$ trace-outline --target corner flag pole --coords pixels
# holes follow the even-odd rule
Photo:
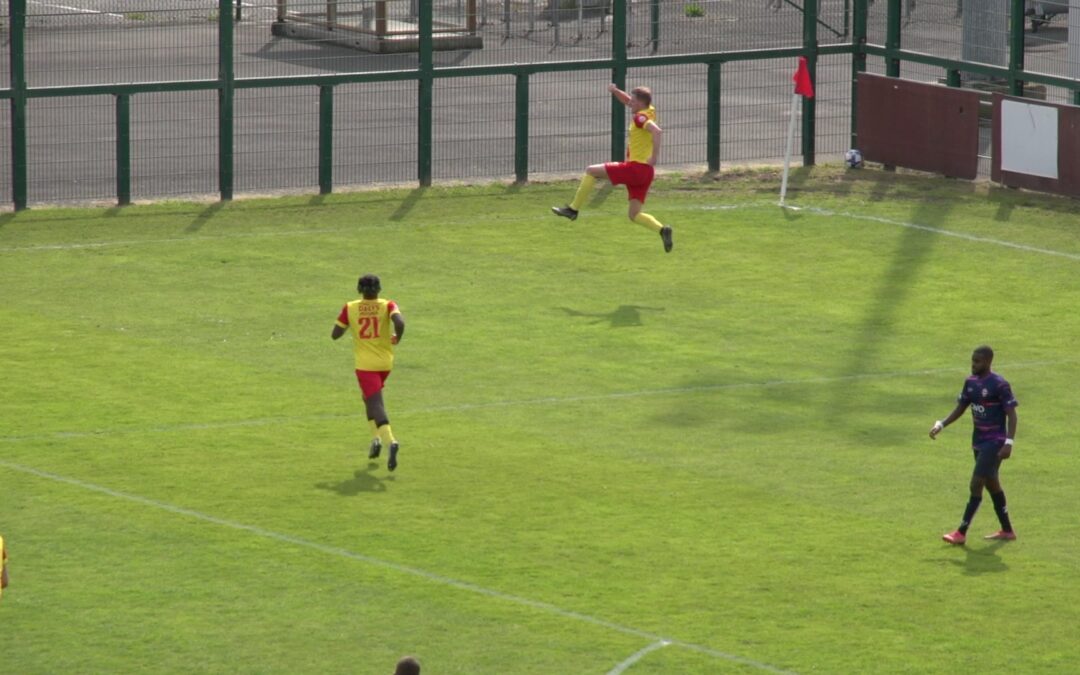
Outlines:
[[[789,119],[789,124],[779,204],[782,208],[786,206],[785,202],[791,157],[793,150],[796,120],[798,112],[798,104],[800,96],[812,98],[814,94],[806,57],[799,57],[797,69],[792,79],[795,85]]]

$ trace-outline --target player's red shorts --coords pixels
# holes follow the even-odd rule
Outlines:
[[[383,389],[385,381],[390,376],[390,371],[372,371],[356,370],[355,373],[364,398],[366,399],[373,395],[378,393]]]
[[[654,167],[648,164],[636,162],[609,162],[604,165],[611,183],[615,185],[626,185],[629,199],[644,202],[649,189],[654,178]]]

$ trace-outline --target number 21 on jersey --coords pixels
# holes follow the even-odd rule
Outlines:
[[[377,317],[364,316],[358,318],[358,335],[360,339],[376,339],[380,337],[379,328],[379,321]]]

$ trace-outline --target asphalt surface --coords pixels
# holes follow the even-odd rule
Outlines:
[[[27,69],[30,87],[211,79],[217,77],[217,4],[205,1],[29,0]],[[33,99],[29,105],[30,203],[113,200],[115,196],[114,98],[109,96]],[[133,197],[140,200],[217,193],[217,93],[199,92],[141,94],[132,98]],[[318,90],[313,87],[237,90],[235,137],[235,193],[317,192]],[[416,83],[403,82],[338,86],[335,95],[334,183],[339,187],[416,182]],[[440,79],[436,81],[434,180],[513,179],[514,81],[510,77]],[[608,159],[609,149],[607,71],[540,74],[530,79],[530,173],[535,176],[578,172],[584,166]],[[482,50],[436,52],[436,67],[606,58],[611,52],[610,18],[569,13],[553,24],[544,2],[480,0]],[[663,0],[657,55],[797,46],[801,43],[802,13],[784,0]],[[782,161],[791,107],[793,59],[727,65],[722,72],[722,164],[727,165]],[[326,42],[272,36],[274,3],[244,4],[234,33],[236,78],[415,69],[416,55],[374,55]],[[661,169],[699,169],[705,165],[706,82],[704,65],[630,70],[629,83],[652,86],[665,135]],[[817,78],[817,148],[820,160],[837,159],[849,145],[850,61],[844,56],[821,58]],[[954,0],[918,0],[906,16],[904,47],[959,58],[960,24]],[[1065,75],[1066,17],[1058,17],[1028,38],[1028,68]],[[640,57],[654,53],[647,0],[632,2],[628,54]],[[821,0],[820,44],[847,40],[846,0]],[[0,143],[0,203],[11,204],[10,146]],[[437,0],[436,21],[444,25],[462,21],[459,0]],[[870,42],[884,42],[884,1],[872,6]],[[905,65],[903,77],[933,81],[941,74],[934,69]],[[360,23],[363,2],[337,3],[345,21]],[[409,21],[409,1],[391,2],[391,19]],[[9,86],[6,48],[0,58],[0,86]],[[290,11],[317,12],[323,4],[289,4]],[[686,17],[688,4],[701,6],[705,16]],[[9,106],[1,107],[0,126],[10,127]],[[883,65],[871,60],[871,72],[881,72]]]

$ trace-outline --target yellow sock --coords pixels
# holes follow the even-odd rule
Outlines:
[[[373,438],[379,437],[378,427],[373,419],[368,419],[369,426],[371,430]]]
[[[584,203],[590,194],[596,182],[596,178],[589,174],[585,174],[581,180],[580,184],[573,201],[571,202],[570,207],[576,211],[580,211]]]
[[[377,432],[383,443],[383,444],[388,446],[396,440],[393,435],[390,424],[386,424],[378,427]]]
[[[633,222],[640,224],[656,232],[660,232],[663,226],[659,221],[649,214],[642,212],[640,212],[633,220]]]

